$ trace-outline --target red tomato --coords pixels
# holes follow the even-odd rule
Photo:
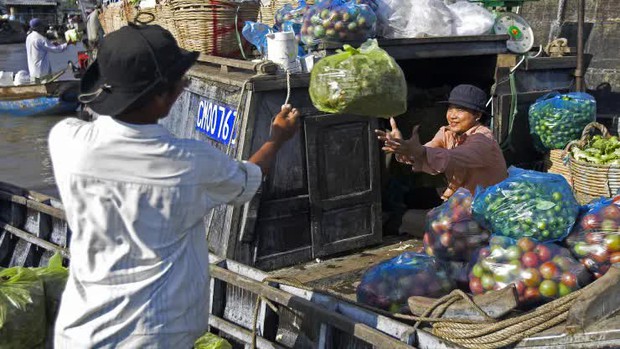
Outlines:
[[[613,264],[620,263],[620,252],[615,252],[611,254],[610,261]]]
[[[532,268],[537,267],[539,263],[539,259],[537,255],[533,252],[527,252],[522,255],[521,261],[526,268]]]
[[[470,290],[473,294],[481,294],[484,292],[484,288],[483,287],[480,279],[475,277],[472,277],[470,280],[469,284]]]
[[[559,272],[558,267],[552,262],[544,262],[539,268],[540,273],[541,275],[544,279],[551,280],[558,276]]]
[[[525,237],[518,240],[517,244],[521,249],[521,250],[525,252],[532,251],[535,247],[536,245],[533,240],[530,239],[526,237]]]
[[[616,233],[612,233],[614,234],[608,234],[604,239],[605,245],[609,252],[619,252],[620,250],[620,235]]]
[[[540,284],[541,280],[541,277],[539,272],[538,269],[533,268],[529,268],[529,269],[524,270],[521,274],[524,284],[528,287],[536,287]]]
[[[552,256],[552,253],[550,248],[544,245],[540,244],[536,247],[536,249],[535,250],[541,263],[544,262],[551,260]]]
[[[515,283],[515,287],[519,296],[523,296],[526,288],[525,284],[522,281],[518,281]]]
[[[612,204],[605,207],[601,212],[603,217],[607,219],[619,220],[620,218],[620,208]]]
[[[584,258],[582,259],[581,260],[581,264],[588,269],[592,269],[596,266],[596,262],[593,260],[589,258]]]
[[[427,246],[433,245],[432,244],[432,238],[431,236],[427,231],[424,235],[423,239],[423,243]]]
[[[440,237],[440,242],[442,246],[446,247],[446,248],[451,246],[452,242],[452,234],[449,232],[444,232]]]
[[[610,256],[608,252],[604,250],[600,250],[593,253],[591,253],[590,256],[595,262],[600,263],[604,263],[608,261]]]
[[[561,281],[565,286],[572,288],[576,287],[577,283],[577,279],[575,275],[571,273],[565,272],[562,274]]]
[[[524,293],[524,299],[527,301],[535,301],[539,299],[540,297],[540,293],[537,287],[527,287]]]
[[[587,232],[584,237],[587,244],[594,245],[600,244],[603,240],[604,238],[604,234],[592,232]]]
[[[583,230],[589,230],[597,228],[600,224],[600,222],[597,216],[593,214],[589,214],[585,216],[584,216],[582,220],[581,221],[581,226]]]

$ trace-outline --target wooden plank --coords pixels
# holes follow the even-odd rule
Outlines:
[[[34,209],[38,211],[60,219],[65,220],[66,218],[64,211],[60,209],[52,207],[46,204],[29,199],[25,197],[8,193],[0,189],[0,199],[19,204],[25,206],[25,207]]]
[[[267,74],[274,74],[278,69],[278,65],[270,61],[262,61],[258,62],[248,61],[238,59],[226,58],[203,54],[201,53],[198,58],[198,62],[208,63],[218,65],[235,68],[246,70],[258,73]]]
[[[302,311],[308,316],[312,318],[318,319],[322,322],[326,323],[367,342],[379,348],[410,348],[410,346],[372,328],[364,324],[360,324],[342,315],[318,306],[309,301],[292,295],[288,293],[216,266],[211,264],[210,268],[212,277],[218,278],[228,283],[265,297],[280,304]]]
[[[600,320],[608,317],[616,313],[620,310],[620,267],[613,265],[605,275],[587,287],[576,301],[570,310],[566,325],[569,332],[573,333],[578,331],[582,331],[591,325],[596,323]]]
[[[3,221],[0,221],[0,229],[3,229],[19,238],[41,247],[47,250],[56,252],[60,252],[64,258],[70,258],[68,250],[49,242],[39,238],[29,233],[15,227]]]
[[[252,333],[249,331],[226,320],[214,315],[209,315],[209,325],[231,336],[237,340],[247,344],[250,344],[252,341]],[[257,349],[285,349],[285,348],[271,341],[267,340],[263,337],[257,336],[256,345]]]
[[[483,295],[478,295],[473,297],[473,301],[488,315],[493,318],[499,318],[507,314],[518,307],[518,296],[515,287],[511,286],[503,289],[499,291],[489,292]],[[463,300],[452,304],[445,312],[442,317],[450,319],[458,319],[485,320],[485,317],[481,314],[468,303]],[[436,299],[425,297],[410,297],[408,301],[409,308],[413,315],[420,316],[432,305],[436,302]]]

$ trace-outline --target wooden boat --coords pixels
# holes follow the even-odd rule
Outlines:
[[[0,87],[0,115],[23,116],[64,115],[75,111],[79,104],[77,99],[79,84],[79,80],[70,80],[66,81],[55,81],[43,84]]]
[[[223,259],[213,255],[210,259],[211,284],[209,325],[210,331],[228,339],[238,347],[252,347],[253,337],[257,348],[388,348],[457,349],[462,347],[432,335],[428,329],[414,327],[412,323],[395,319],[384,313],[365,307],[325,289],[318,291],[284,278],[292,272],[267,273],[231,260]],[[66,222],[61,202],[54,198],[5,183],[0,182],[0,267],[17,266],[44,266],[55,252],[60,252],[68,261],[70,257],[68,248],[71,232]],[[567,321],[546,331],[531,336],[516,344],[515,348],[620,348],[620,268],[615,267],[606,275],[607,279],[582,294],[571,310]],[[346,264],[347,256],[317,264],[298,266],[299,274],[318,275],[320,267],[332,271],[342,267],[339,261]],[[353,255],[348,264],[365,262],[359,258],[369,258],[372,252]]]

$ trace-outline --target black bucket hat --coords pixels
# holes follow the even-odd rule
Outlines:
[[[86,104],[97,114],[115,116],[120,115],[137,101],[152,92],[155,87],[163,83],[173,83],[180,79],[195,62],[200,53],[187,51],[180,48],[171,33],[157,25],[144,25],[130,24],[105,36],[96,59],[88,68],[81,80],[80,87],[80,101]]]
[[[487,110],[486,105],[488,101],[488,96],[484,91],[477,87],[472,85],[462,84],[453,88],[447,101],[443,101],[439,103],[454,105],[462,107],[487,114]]]

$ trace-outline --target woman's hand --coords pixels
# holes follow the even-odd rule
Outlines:
[[[375,131],[378,136],[378,139],[384,142],[382,150],[388,153],[394,153],[396,156],[396,160],[402,163],[411,164],[413,163],[411,158],[419,157],[424,155],[426,151],[425,147],[420,143],[418,131],[419,125],[413,128],[411,139],[405,140],[402,138],[402,134],[398,128],[394,119],[392,118],[390,122],[392,129],[391,131],[385,131],[377,130]]]

